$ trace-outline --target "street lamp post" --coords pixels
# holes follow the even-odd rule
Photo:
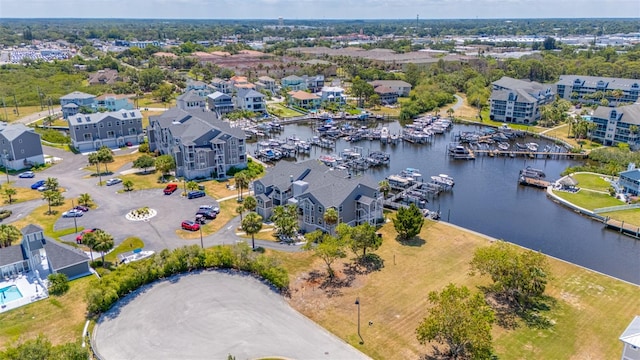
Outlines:
[[[74,219],[75,233],[79,232],[78,231],[77,224],[77,217],[75,216],[72,218]],[[72,198],[71,202],[72,200],[72,209],[75,208],[74,200]]]
[[[201,248],[204,249],[203,242],[202,227],[203,226],[199,226],[200,238],[201,244]]]
[[[356,306],[357,304],[357,312],[358,316],[357,325],[358,335],[360,338],[360,343],[361,345],[364,344],[364,341],[361,335],[360,330],[360,304],[359,297],[357,297],[355,303]]]

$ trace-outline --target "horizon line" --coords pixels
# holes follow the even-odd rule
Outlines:
[[[252,21],[263,21],[267,20],[278,21],[278,18],[185,18],[181,18],[159,17],[155,18],[135,17],[64,17],[4,17],[0,16],[1,20],[165,20],[199,20],[222,21],[233,21],[237,20]],[[442,20],[597,20],[640,20],[638,17],[513,17],[477,18],[462,17],[458,18],[452,17],[450,18],[420,18],[419,21]],[[296,21],[390,21],[394,21],[403,20],[415,22],[417,18],[330,18],[324,19],[302,18],[283,18],[283,20]]]

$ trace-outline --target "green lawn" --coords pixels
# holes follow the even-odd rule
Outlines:
[[[267,105],[268,109],[269,112],[278,116],[278,117],[285,118],[295,117],[299,116],[303,116],[304,114],[298,111],[296,111],[286,107],[279,103],[275,103],[273,104],[269,104]]]
[[[608,194],[604,194],[583,189],[577,193],[570,193],[562,191],[554,191],[554,194],[565,200],[585,209],[591,210],[613,206],[625,205],[625,203],[617,199],[612,197]]]
[[[604,175],[594,174],[580,173],[571,176],[578,181],[578,187],[591,190],[607,192],[611,186],[608,182],[603,179]]]
[[[105,261],[114,263],[117,259],[117,256],[120,254],[133,251],[134,249],[143,248],[144,246],[144,242],[140,238],[136,237],[127,238],[119,245],[112,251],[105,255]]]

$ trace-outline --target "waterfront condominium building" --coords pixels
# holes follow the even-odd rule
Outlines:
[[[245,136],[244,131],[239,128],[231,128],[229,124],[218,119],[215,112],[198,110],[197,109],[187,110],[173,108],[157,116],[150,116],[148,131],[149,146],[151,151],[158,151],[162,154],[169,154],[174,158],[176,165],[176,176],[183,176],[188,179],[203,178],[212,178],[224,179],[228,170],[233,167],[240,168],[247,168],[247,162]]]
[[[615,145],[619,143],[628,143],[632,149],[636,149],[640,144],[638,140],[640,137],[640,104],[635,104],[631,105],[614,108],[603,106],[598,107],[591,116],[584,117],[588,120],[597,125],[590,133],[592,139],[600,142],[605,145]]]
[[[529,81],[515,79],[507,77],[504,77],[492,83],[492,93],[490,97],[490,119],[496,121],[525,124],[529,124],[541,119],[540,106],[552,102],[555,96],[552,86]]]
[[[561,75],[560,80],[556,83],[557,93],[560,98],[579,102],[592,104],[594,103],[601,104],[602,100],[606,99],[609,105],[617,105],[621,103],[634,103],[638,101],[640,93],[640,80],[634,79],[612,78],[590,76],[574,75]]]

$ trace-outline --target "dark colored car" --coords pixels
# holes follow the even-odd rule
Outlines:
[[[196,198],[203,197],[206,195],[204,191],[196,190],[198,191],[189,191],[187,195],[188,199],[192,199]]]
[[[31,185],[31,189],[33,189],[35,190],[45,185],[45,180],[40,180]]]
[[[195,217],[195,222],[202,225],[206,224],[206,219],[204,215],[197,214]]]
[[[217,213],[211,210],[199,209],[196,214],[196,216],[201,215],[208,219],[215,219],[217,215]]]
[[[197,231],[200,229],[200,225],[194,222],[195,221],[183,220],[181,224],[181,228],[187,230],[193,231]]]
[[[79,210],[85,212],[89,211],[90,210],[89,207],[81,205],[78,205],[74,207],[74,209]]]

